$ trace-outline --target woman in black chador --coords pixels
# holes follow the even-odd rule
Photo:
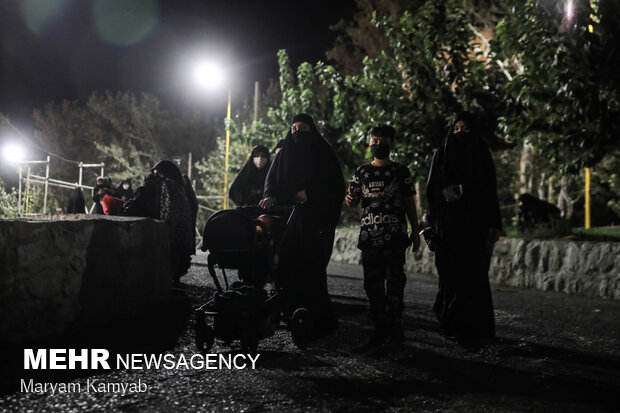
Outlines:
[[[191,257],[195,252],[195,224],[197,209],[198,208],[195,194],[188,179],[184,179],[179,169],[172,161],[162,160],[153,167],[150,174],[146,176],[141,186],[137,188],[133,197],[124,203],[121,215],[147,217],[164,220],[170,228],[171,240],[171,257],[174,282],[178,282],[180,277],[186,274],[191,264]]]
[[[308,308],[312,313],[314,320],[314,332],[319,333],[337,326],[337,320],[333,314],[327,288],[326,268],[329,262],[333,245],[335,228],[339,220],[345,189],[344,179],[339,162],[334,151],[318,130],[311,115],[299,114],[293,118],[291,128],[284,141],[281,150],[275,158],[266,179],[264,197],[260,204],[264,208],[268,209],[277,204],[298,204],[295,220],[288,224],[294,226],[292,239],[286,240],[287,252],[281,252],[279,267],[286,266],[287,287],[293,302],[293,306]]]
[[[495,167],[490,153],[476,126],[475,120],[469,112],[460,112],[454,119],[444,142],[434,153],[427,184],[428,220],[434,228],[436,244],[435,261],[439,276],[439,286],[434,308],[444,334],[464,338],[493,338],[495,333],[494,313],[488,274],[493,246],[501,231],[501,220],[497,195]]]
[[[269,150],[265,146],[259,145],[254,147],[248,160],[241,170],[231,186],[229,192],[229,198],[234,201],[237,206],[257,206],[263,197],[263,192],[265,180],[270,166]]]

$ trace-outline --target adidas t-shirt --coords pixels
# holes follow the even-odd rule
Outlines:
[[[350,184],[352,192],[357,196],[361,196],[362,215],[361,220],[361,228],[357,247],[361,249],[372,248],[406,248],[410,243],[408,235],[404,199],[416,193],[411,175],[407,167],[396,162],[386,166],[377,167],[369,163],[359,166],[356,170]]]

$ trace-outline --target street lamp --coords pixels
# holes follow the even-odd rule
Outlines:
[[[46,167],[45,177],[34,176],[43,180],[44,180],[44,196],[43,213],[46,214],[47,204],[49,179],[50,159],[48,155],[46,160],[25,160],[25,151],[21,146],[14,144],[9,144],[3,148],[3,157],[9,162],[18,166],[18,215],[22,216],[21,200],[22,198],[22,165],[44,164]],[[30,183],[30,166],[28,166],[28,171],[26,181],[26,212],[28,205],[28,191]]]
[[[18,163],[23,160],[25,156],[25,152],[22,147],[15,144],[9,144],[3,148],[3,155],[6,161],[10,163]]]
[[[214,90],[223,84],[225,80],[221,67],[211,61],[204,61],[196,64],[194,75],[198,84],[204,88]],[[223,209],[227,209],[227,202],[228,198],[227,194],[228,184],[228,176],[229,160],[230,138],[231,110],[231,89],[227,87],[228,95],[227,107],[226,130],[225,159],[224,186],[223,190],[224,194],[223,203]]]

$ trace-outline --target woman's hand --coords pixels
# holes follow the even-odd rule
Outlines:
[[[276,198],[274,197],[266,197],[259,202],[259,206],[264,209],[266,210],[270,210],[276,203]]]
[[[447,202],[453,202],[461,199],[463,195],[462,194],[459,185],[451,185],[442,189],[442,194]]]
[[[307,194],[305,190],[301,190],[296,193],[295,198],[296,203],[301,204],[305,203],[308,199]]]

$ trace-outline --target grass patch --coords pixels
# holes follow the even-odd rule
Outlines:
[[[507,237],[530,239],[553,239],[569,237],[580,240],[588,241],[611,242],[620,242],[620,226],[615,227],[595,227],[587,230],[584,228],[558,228],[540,227],[520,233],[516,227],[506,227],[505,232]]]
[[[620,226],[613,227],[594,227],[586,230],[585,228],[574,228],[572,231],[573,233],[581,238],[594,241],[607,241],[620,242]]]

